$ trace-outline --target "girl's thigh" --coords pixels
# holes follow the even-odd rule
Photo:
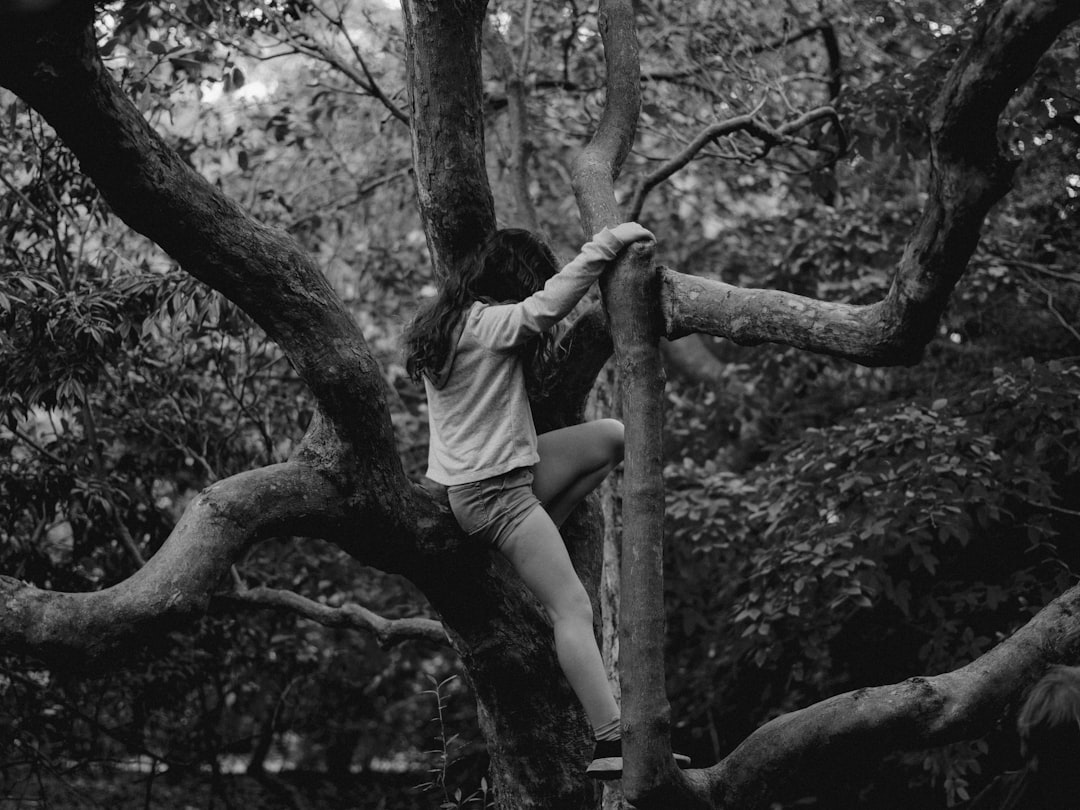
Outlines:
[[[623,424],[616,419],[602,419],[551,431],[538,435],[538,452],[540,459],[533,469],[534,475],[533,491],[541,502],[546,504],[565,491],[582,477],[603,469],[614,467],[623,459]]]
[[[558,529],[543,508],[538,506],[521,523],[499,548],[528,587],[539,600],[554,621],[571,616],[578,610],[588,609],[588,597],[577,575]]]

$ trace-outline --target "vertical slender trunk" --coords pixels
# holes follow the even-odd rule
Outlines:
[[[619,646],[618,639],[620,596],[621,539],[619,497],[622,479],[622,467],[615,470],[603,483],[600,490],[601,511],[603,516],[602,560],[598,601],[602,653],[614,696],[621,704],[621,690],[619,680]],[[607,416],[622,419],[617,368],[610,363],[600,375],[590,401],[588,417],[593,419]],[[614,781],[605,784],[600,810],[624,810],[625,804],[620,782]]]
[[[662,325],[658,308],[659,275],[652,267],[652,249],[634,246],[606,279],[605,296],[615,342],[616,360],[622,379],[622,410],[626,417],[626,451],[623,486],[623,526],[621,586],[635,598],[622,601],[619,634],[620,660],[634,665],[620,667],[623,702],[624,754],[634,766],[623,780],[629,796],[635,794],[630,783],[658,782],[662,768],[671,767],[669,732],[670,710],[665,692],[664,649],[666,626],[663,604],[663,562],[664,492],[662,476],[662,437],[665,376],[658,346]]]

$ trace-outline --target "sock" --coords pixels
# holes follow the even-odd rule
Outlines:
[[[621,739],[621,719],[618,715],[607,722],[594,727],[594,738],[598,741],[604,741]]]

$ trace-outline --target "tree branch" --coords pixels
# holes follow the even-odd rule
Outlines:
[[[232,476],[207,488],[192,502],[160,550],[131,577],[104,590],[86,593],[47,592],[9,577],[0,578],[0,647],[27,651],[50,662],[65,665],[101,661],[135,639],[144,642],[204,612],[221,579],[253,542],[280,534],[322,535],[333,532],[344,520],[344,500],[329,480],[307,466],[292,461]]]
[[[38,453],[59,466],[67,467],[66,461],[50,451],[39,443],[32,437],[20,428],[16,426],[9,428],[15,436],[38,452]]]
[[[599,26],[603,41],[606,69],[606,98],[603,113],[597,129],[589,143],[575,158],[572,173],[572,183],[581,213],[584,232],[588,236],[604,227],[615,225],[621,220],[615,203],[614,182],[633,143],[641,105],[640,68],[633,4],[630,0],[602,0],[599,9]]]
[[[314,42],[310,46],[317,55],[383,104],[393,117],[406,125],[410,124],[409,116],[396,105],[383,91],[371,73],[359,48],[349,33],[341,14],[331,16],[317,4],[312,5],[328,23],[337,28],[347,42],[355,60],[360,67],[360,74],[351,65],[322,43]]]
[[[1075,618],[1080,610],[1080,587],[1074,587],[1052,602],[1014,635],[965,667],[933,677],[915,677],[898,684],[851,691],[772,720],[752,734],[722,762],[706,771],[704,786],[715,807],[747,809],[767,806],[768,798],[793,781],[811,775],[817,779],[840,768],[849,773],[852,765],[877,763],[886,752],[934,747],[984,734],[1010,704],[1053,663],[1074,662],[1080,651],[1080,635]]]
[[[1048,310],[1055,318],[1062,327],[1070,333],[1074,340],[1080,343],[1080,333],[1054,305],[1054,292],[1030,276],[1024,270],[1020,270],[1028,279],[1030,283],[1040,291],[1046,297],[1046,306]]]
[[[228,607],[269,608],[296,614],[328,627],[344,628],[373,634],[381,647],[385,649],[407,641],[419,640],[432,642],[445,646],[449,644],[446,631],[440,622],[422,617],[387,619],[360,605],[348,604],[337,607],[325,605],[288,590],[259,586],[254,588],[238,587],[230,592],[215,594],[211,601]]]
[[[838,120],[835,110],[830,107],[822,107],[805,113],[797,118],[774,128],[756,115],[756,112],[712,124],[703,130],[678,154],[667,161],[639,182],[629,207],[628,219],[636,220],[640,214],[646,197],[651,190],[690,163],[704,147],[722,137],[743,131],[759,139],[765,145],[758,157],[763,156],[776,146],[791,142],[793,133],[814,122],[823,119]]]
[[[1000,155],[997,140],[997,119],[1015,89],[1029,77],[1037,60],[1060,32],[1080,15],[1080,6],[1066,0],[1006,0],[985,15],[966,50],[950,70],[933,108],[931,119],[932,172],[927,203],[897,268],[891,287],[883,301],[863,306],[824,302],[778,291],[746,289],[665,270],[662,296],[667,337],[676,338],[696,331],[727,338],[743,345],[778,342],[872,366],[916,363],[936,330],[938,321],[975,248],[986,213],[1011,187],[1014,164]]]

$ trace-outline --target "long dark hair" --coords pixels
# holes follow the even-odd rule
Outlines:
[[[538,236],[527,230],[510,228],[496,231],[481,247],[476,258],[459,273],[450,277],[433,300],[421,308],[403,336],[407,372],[414,380],[420,381],[424,375],[437,376],[450,355],[459,320],[474,302],[507,303],[520,301],[542,288],[545,282],[558,271],[559,267],[553,252]],[[530,393],[539,393],[545,386],[553,364],[555,339],[549,331],[529,341],[520,348]]]

